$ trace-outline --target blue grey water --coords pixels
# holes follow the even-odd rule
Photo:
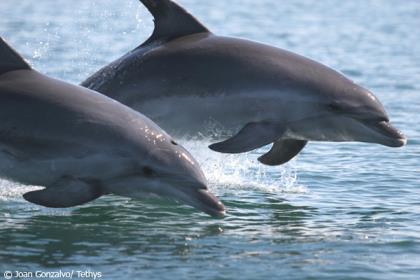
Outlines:
[[[83,206],[63,210],[42,208],[24,201],[20,195],[33,187],[0,180],[0,271],[52,271],[89,270],[102,273],[102,279],[336,279],[420,279],[420,1],[372,0],[338,1],[295,0],[285,1],[263,0],[234,0],[230,1],[178,0],[215,33],[248,38],[291,50],[319,61],[343,72],[357,82],[371,89],[382,101],[395,125],[405,132],[409,139],[407,147],[396,149],[364,143],[310,143],[297,159],[282,167],[263,167],[255,160],[266,148],[247,154],[227,156],[211,152],[204,141],[183,141],[203,166],[213,190],[226,205],[228,213],[225,219],[213,219],[188,207],[165,201],[151,200],[137,201],[114,196],[105,197]],[[153,27],[152,18],[136,0],[52,0],[30,1],[0,0],[0,33],[40,71],[49,75],[77,83],[99,68],[131,49],[147,38]]]

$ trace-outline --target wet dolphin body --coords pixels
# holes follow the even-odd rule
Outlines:
[[[356,84],[338,72],[317,62],[285,50],[246,40],[215,35],[180,6],[169,0],[140,0],[154,16],[155,26],[153,34],[146,42],[91,76],[82,85],[105,94],[147,115],[170,133],[180,135],[206,133],[205,127],[210,121],[218,125],[222,136],[229,135],[233,137],[210,146],[213,150],[226,153],[242,153],[273,143],[270,151],[258,159],[268,165],[278,165],[287,162],[302,150],[308,141],[357,141],[381,144],[392,147],[400,147],[406,143],[406,138],[397,130],[391,126],[385,110],[377,98],[368,90]]]
[[[176,144],[170,136],[149,119],[137,112],[99,93],[47,77],[34,70],[10,47],[0,37],[0,176],[24,184],[45,186],[44,190],[32,191],[24,194],[24,198],[30,202],[49,207],[69,207],[83,204],[109,193],[136,198],[140,198],[150,194],[172,198],[192,206],[214,216],[222,216],[224,212],[223,206],[216,197],[207,190],[205,177],[197,162],[182,146]]]

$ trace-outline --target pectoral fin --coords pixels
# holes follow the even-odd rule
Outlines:
[[[91,201],[101,196],[103,193],[100,187],[81,180],[69,178],[65,178],[59,180],[54,184],[42,190],[28,192],[23,195],[24,199],[32,203],[53,208],[61,208],[77,206]]]
[[[303,140],[299,140],[288,139],[284,140],[279,140],[275,142],[269,152],[259,157],[258,160],[263,164],[272,166],[284,164],[290,160],[294,157],[304,148],[308,141]]]
[[[209,148],[215,151],[223,153],[241,153],[250,151],[261,147],[269,144],[275,141],[280,138],[284,131],[284,128],[281,126],[276,124],[272,124],[268,122],[258,122],[256,123],[250,123],[241,129],[237,134],[230,138],[222,142],[216,143],[209,146]]]

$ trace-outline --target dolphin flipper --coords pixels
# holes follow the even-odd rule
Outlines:
[[[258,160],[263,164],[272,166],[284,164],[290,160],[294,157],[304,148],[308,141],[302,140],[287,139],[285,140],[279,140],[275,142],[269,152],[259,157]]]
[[[63,178],[45,189],[41,190],[28,192],[23,195],[24,199],[32,203],[53,208],[65,208],[80,205],[91,201],[100,197],[103,193],[100,187],[93,185],[81,180],[69,178]]]
[[[180,37],[198,33],[209,32],[209,30],[193,16],[180,6],[171,0],[140,0],[153,16],[154,20],[155,28],[150,38],[140,46],[143,46],[155,41],[166,41]]]
[[[237,134],[230,138],[224,141],[210,145],[209,148],[215,151],[223,153],[241,153],[250,151],[261,147],[269,144],[275,141],[280,138],[284,131],[284,128],[278,125],[272,124],[265,122],[256,122],[254,123],[250,123],[241,129]]]

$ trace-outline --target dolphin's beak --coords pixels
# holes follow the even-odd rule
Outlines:
[[[208,190],[206,183],[199,181],[191,182],[185,181],[181,182],[179,180],[176,184],[175,181],[172,185],[173,194],[173,198],[178,201],[184,203],[204,212],[210,216],[220,218],[224,217],[225,213],[225,208],[218,198]]]
[[[378,140],[379,143],[386,146],[393,147],[399,147],[404,146],[407,142],[407,138],[398,130],[392,126],[389,122],[390,121],[382,120],[380,121],[364,121],[363,124],[374,131],[381,136]]]
[[[222,218],[225,214],[225,208],[223,204],[219,200],[219,199],[206,189],[197,189],[191,190],[188,194],[188,201],[183,201],[186,203],[200,210],[213,217]]]

